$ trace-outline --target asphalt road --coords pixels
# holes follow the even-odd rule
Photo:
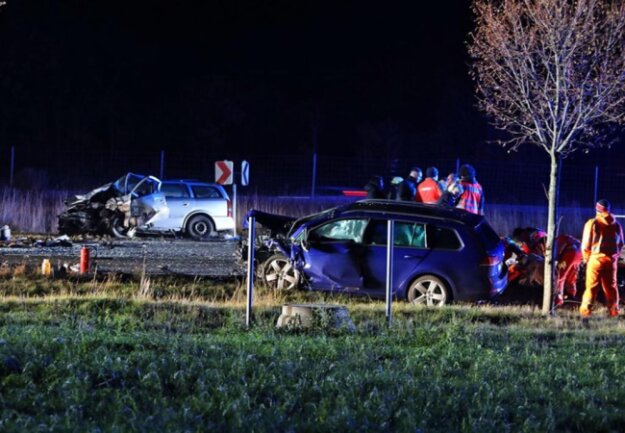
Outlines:
[[[52,242],[54,241],[32,243],[27,241],[6,243],[0,246],[0,263],[11,266],[23,264],[36,267],[41,265],[44,258],[49,259],[53,267],[57,269],[64,264],[77,266],[80,260],[80,251],[83,246],[89,247],[90,253],[91,272],[105,273],[140,274],[145,269],[147,275],[178,275],[223,278],[241,276],[245,274],[245,268],[240,261],[239,244],[238,240],[212,240],[203,242],[175,239],[160,239],[140,238],[127,240],[72,242]]]

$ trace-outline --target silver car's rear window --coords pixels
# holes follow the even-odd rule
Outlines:
[[[222,196],[218,189],[214,187],[206,185],[192,185],[191,187],[193,191],[194,196],[199,199],[206,198],[222,198]]]
[[[190,196],[187,186],[184,184],[162,184],[161,188],[161,192],[165,195],[166,198],[189,198]]]

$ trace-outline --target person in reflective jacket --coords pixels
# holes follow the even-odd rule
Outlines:
[[[428,167],[426,170],[426,178],[418,184],[417,188],[416,201],[419,202],[433,204],[438,203],[442,193],[438,180],[439,173],[437,167]]]
[[[475,170],[473,166],[469,164],[466,164],[460,167],[460,175],[461,179],[460,184],[463,189],[458,202],[457,207],[475,214],[484,215],[484,194],[482,186],[477,182]]]
[[[583,260],[586,264],[586,285],[580,308],[580,313],[584,318],[591,315],[598,291],[600,285],[604,294],[609,316],[617,316],[619,312],[619,295],[617,285],[617,264],[623,244],[623,232],[622,227],[610,212],[611,206],[609,200],[601,199],[595,205],[596,214],[595,218],[589,219],[584,226],[582,245]]]
[[[577,292],[577,282],[579,270],[582,259],[581,242],[574,237],[566,234],[561,234],[555,240],[554,249],[554,253],[556,261],[555,277],[556,285],[554,302],[556,306],[561,306],[564,302],[565,295],[569,297],[575,297]],[[537,253],[544,256],[546,236],[542,236],[534,248]]]

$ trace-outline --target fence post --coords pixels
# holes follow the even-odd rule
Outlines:
[[[15,145],[11,146],[10,161],[10,169],[9,186],[13,188],[14,174],[15,154]]]
[[[597,203],[598,197],[598,185],[599,173],[599,169],[598,165],[595,165],[595,169],[594,188],[594,192],[593,199],[594,197],[593,206],[595,202],[596,203]]]
[[[312,170],[312,179],[311,194],[311,198],[315,197],[316,182],[317,162],[317,153],[315,152],[313,153]]]
[[[163,150],[161,150],[160,155],[160,169],[159,174],[161,175],[158,177],[162,180],[164,176],[164,172],[165,156],[165,151]]]
[[[237,183],[233,181],[232,188],[233,195],[232,200],[232,210],[234,222],[234,227],[233,236],[237,237],[237,187]]]
[[[248,240],[247,263],[247,293],[246,316],[246,327],[250,328],[253,303],[253,294],[255,271],[254,272],[255,234],[255,216],[250,215],[248,219]]]
[[[394,232],[394,220],[389,219],[387,223],[387,251],[386,274],[386,318],[389,325],[392,323],[392,298],[393,276],[393,266]]]

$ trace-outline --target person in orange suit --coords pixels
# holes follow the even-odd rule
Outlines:
[[[437,167],[428,167],[426,170],[426,178],[418,184],[417,188],[416,201],[424,203],[434,204],[438,202],[442,194],[441,188],[438,182],[439,173]]]
[[[619,316],[619,295],[617,285],[617,264],[623,244],[623,232],[622,227],[610,212],[611,206],[609,200],[601,199],[595,205],[596,214],[595,218],[589,219],[584,226],[582,245],[583,260],[586,264],[586,285],[580,308],[580,316],[587,317],[591,315],[594,303],[600,286],[602,287],[606,302],[609,316]]]
[[[564,234],[558,236],[555,240],[554,253],[556,261],[555,277],[556,281],[555,301],[555,305],[559,306],[563,304],[565,294],[570,297],[575,297],[577,292],[576,286],[578,277],[579,267],[582,261],[582,254],[580,241],[572,236]],[[537,253],[544,256],[545,250],[545,237],[542,237],[535,248]]]

